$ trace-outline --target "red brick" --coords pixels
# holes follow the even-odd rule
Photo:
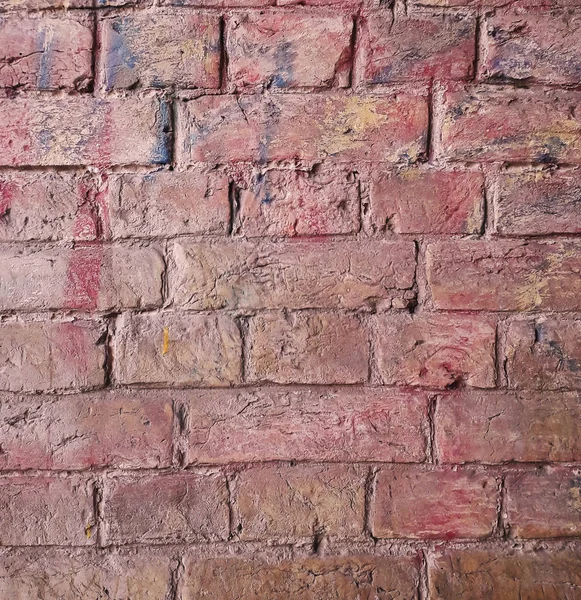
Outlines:
[[[540,242],[500,241],[446,241],[428,245],[427,253],[427,268],[428,280],[434,305],[440,309],[506,311],[548,310],[561,311],[577,310],[581,308],[581,280],[578,276],[581,266],[581,246],[575,242]]]
[[[478,462],[487,463],[518,462],[581,461],[581,440],[577,426],[581,418],[581,399],[577,393],[564,393],[542,394],[517,392],[511,393],[503,391],[496,393],[471,392],[446,395],[439,398],[435,418],[436,444],[440,461],[447,463]]]
[[[354,233],[358,231],[360,226],[359,187],[356,175],[349,167],[324,163],[311,170],[272,169],[251,175],[240,190],[239,221],[236,225],[237,232],[247,237],[266,236],[314,236],[332,234]]]
[[[64,9],[77,8],[92,8],[95,6],[100,7],[134,5],[144,1],[145,0],[0,0],[0,12],[7,11],[7,12],[21,10],[35,11],[45,9],[66,8]]]
[[[434,78],[458,80],[466,79],[472,76],[475,50],[475,17],[458,14],[435,14],[431,12],[415,11],[409,16],[395,16],[391,10],[381,9],[370,14],[363,22],[363,41],[366,54],[365,67],[365,79],[371,83],[383,83]]]
[[[528,89],[498,86],[476,86],[472,87],[451,87],[444,94],[444,103],[440,139],[436,141],[436,152],[438,156],[463,161],[549,162],[581,163],[581,125],[573,116],[578,109],[581,98],[580,92],[549,89]]]
[[[578,15],[567,13],[507,10],[486,17],[483,45],[482,66],[483,76],[495,79],[508,79],[545,82],[553,84],[578,84],[581,78],[581,60],[578,55],[581,45],[581,21]]]
[[[506,370],[509,387],[548,390],[567,388],[581,388],[581,321],[570,318],[541,318],[515,321],[509,324],[506,336]]]
[[[496,231],[501,234],[514,236],[527,235],[547,235],[555,233],[581,233],[581,212],[579,208],[579,199],[581,195],[581,180],[579,171],[566,171],[537,170],[503,174],[497,183],[495,197],[495,213]]]
[[[427,410],[427,398],[425,394],[373,388],[323,389],[251,388],[237,391],[223,390],[188,392],[186,397],[189,419],[189,447],[187,453],[187,462],[212,464],[277,460],[421,462],[425,459]]]
[[[206,96],[179,105],[178,120],[180,126],[179,161],[183,163],[199,162],[220,163],[231,161],[269,161],[298,159],[316,161],[332,155],[346,161],[361,160],[414,161],[426,151],[428,113],[425,95],[416,91],[415,95],[395,94],[376,96],[349,96],[314,94],[307,96],[302,94],[229,96]]]
[[[8,550],[0,556],[0,596],[12,600],[28,600],[35,598],[46,600],[116,600],[138,599],[165,600],[171,586],[170,567],[170,552],[162,550],[127,550],[111,549],[101,552],[90,549],[48,549],[28,548],[21,550]]]
[[[413,316],[406,314],[386,315],[377,317],[377,333],[375,348],[379,374],[385,384],[437,387],[443,388],[457,384],[466,384],[474,387],[489,388],[495,385],[494,351],[495,345],[495,323],[491,318],[468,315],[452,315],[433,313],[424,313]]]
[[[480,232],[483,225],[484,211],[483,199],[484,193],[484,183],[481,171],[441,171],[411,168],[390,172],[386,172],[373,176],[370,186],[369,199],[367,210],[371,226],[374,231],[393,231],[397,233],[434,233],[438,234],[461,233],[468,234]]]
[[[247,379],[250,382],[300,383],[311,384],[359,383],[368,380],[369,347],[367,329],[356,316],[330,313],[307,313],[267,314],[252,318],[249,325]]]
[[[578,550],[539,548],[532,551],[524,551],[520,549],[486,549],[450,550],[438,555],[429,564],[429,585],[431,597],[435,600],[445,600],[464,597],[474,600],[578,600],[581,583],[581,557]]]
[[[70,96],[62,97],[50,96],[46,97],[18,97],[14,99],[0,99],[0,142],[4,150],[0,155],[0,166],[63,166],[91,164],[101,166],[120,164],[161,164],[169,162],[171,155],[171,125],[168,105],[157,98],[114,98],[106,100],[80,96]]]
[[[92,81],[92,50],[93,42],[92,19],[87,15],[82,14],[79,16],[28,18],[21,15],[0,17],[0,87],[7,87],[25,89],[76,89],[85,91]]]
[[[167,236],[186,234],[227,234],[230,212],[228,193],[228,181],[225,175],[200,170],[183,172],[173,171],[142,174],[124,174],[113,178],[109,183],[108,198],[108,209],[111,233],[114,238],[134,237]]]
[[[184,88],[218,88],[220,84],[220,31],[219,16],[194,12],[174,11],[136,13],[105,19],[102,26],[102,64],[106,88],[160,87],[173,86]]]
[[[208,316],[183,313],[164,312],[152,314],[123,315],[118,319],[115,346],[115,377],[117,382],[125,384],[148,383],[166,383],[172,385],[200,385],[212,387],[228,386],[239,382],[241,370],[241,342],[239,329],[230,317],[220,315]]]
[[[407,289],[409,294],[414,283],[415,263],[415,248],[412,242],[374,242],[312,240],[283,242],[237,241],[204,243],[176,242],[173,246],[168,282],[172,300],[175,305],[200,310],[227,308],[248,310],[268,308],[302,309],[307,308],[357,308],[371,304],[390,307],[393,301],[405,302],[403,298]]]
[[[0,455],[0,469],[78,469],[109,466],[124,468],[141,468],[167,467],[171,465],[172,411],[172,400],[170,395],[157,392],[127,392],[119,390],[114,392],[92,393],[59,397],[49,396],[0,396],[0,433],[3,451]]]
[[[14,391],[44,391],[53,389],[97,387],[104,384],[104,372],[103,368],[105,357],[104,346],[100,344],[104,330],[102,323],[83,321],[61,322],[52,321],[36,322],[22,322],[9,321],[0,323],[0,389]]]
[[[15,475],[0,477],[0,546],[47,545],[84,545],[93,543],[92,528],[96,527],[93,511],[93,501],[92,486],[82,477],[64,477]]]
[[[377,538],[484,538],[490,535],[497,520],[498,483],[493,477],[478,471],[466,470],[460,471],[444,470],[424,471],[420,467],[403,467],[383,468],[378,475],[377,487],[371,510],[372,533]]]
[[[213,598],[236,598],[240,600],[289,600],[319,600],[335,598],[343,600],[367,600],[392,597],[401,600],[416,600],[419,577],[417,560],[413,557],[359,555],[298,558],[294,560],[269,559],[254,555],[250,556],[234,556],[206,559],[186,558],[183,594],[183,600],[196,600],[205,596]]]
[[[549,468],[530,473],[510,474],[506,477],[507,497],[507,520],[512,536],[519,538],[540,538],[570,536],[579,536],[581,532],[581,472],[577,470]]]
[[[217,473],[190,473],[156,474],[151,476],[114,478],[107,485],[105,496],[104,520],[107,524],[107,538],[109,542],[157,543],[171,541],[215,541],[228,537],[228,493],[224,476]]]
[[[240,523],[239,536],[244,540],[277,539],[282,540],[312,537],[315,533],[339,537],[359,537],[363,532],[364,504],[366,470],[360,467],[336,465],[291,467],[262,465],[242,472],[238,479],[235,506]]]
[[[333,15],[323,14],[291,13],[287,11],[277,10],[239,14],[229,19],[227,37],[229,80],[237,87],[260,85],[273,89],[307,86],[323,87],[333,85],[344,87],[348,85],[351,65],[351,40],[353,21],[350,16],[338,14]]]
[[[42,310],[64,308],[105,310],[114,308],[149,307],[161,305],[161,283],[164,266],[161,250],[153,247],[112,247],[92,244],[77,246],[73,249],[16,248],[0,251],[0,276],[6,283],[0,289],[0,310]]]

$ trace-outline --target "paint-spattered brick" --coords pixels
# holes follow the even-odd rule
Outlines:
[[[106,87],[110,89],[119,88],[148,87],[159,88],[169,86],[184,88],[218,88],[220,84],[220,31],[219,16],[189,11],[175,11],[160,13],[134,13],[103,20],[102,31],[103,48],[102,65]]]
[[[353,21],[350,16],[338,14],[334,15],[295,13],[284,11],[264,11],[237,15],[230,19],[228,25],[228,67],[229,81],[238,87],[261,85],[274,89],[308,86],[320,87],[334,85],[342,87],[348,85],[351,65],[351,41]]]
[[[581,233],[581,172],[577,170],[567,171],[534,170],[503,174],[499,179],[496,186],[495,201],[495,222],[496,230],[499,234],[512,236],[529,235],[549,235],[555,233]]]
[[[171,584],[172,553],[165,550],[143,550],[133,548],[129,550],[109,549],[105,552],[89,549],[26,548],[19,550],[9,549],[0,554],[0,597],[16,600],[28,600],[35,598],[46,600],[112,600],[126,600],[131,597],[147,600],[163,600],[168,597]]]
[[[3,150],[0,154],[0,166],[53,166],[137,164],[165,164],[171,160],[171,121],[168,103],[157,98],[114,98],[106,100],[80,96],[48,97],[23,97],[0,99],[0,140]]]
[[[176,171],[141,174],[125,174],[112,178],[109,183],[108,198],[108,208],[110,231],[113,238],[159,236],[187,234],[226,234],[228,230],[230,211],[228,195],[228,181],[225,175],[196,169],[195,171],[180,172]]]
[[[393,300],[403,302],[406,291],[410,292],[414,282],[415,262],[415,248],[412,241],[395,242],[376,241],[370,242],[311,240],[272,243],[236,240],[232,242],[198,243],[177,242],[173,246],[170,274],[168,279],[171,298],[176,305],[198,310],[221,309],[246,309],[281,308],[296,309],[319,308],[358,308],[369,304],[390,307]]]
[[[429,564],[429,584],[431,597],[435,600],[448,600],[452,598],[468,597],[472,600],[504,600],[521,598],[531,600],[578,600],[581,583],[581,557],[577,549],[543,549],[539,548],[532,551],[517,549],[507,551],[503,549],[493,550],[450,550],[437,556]]]
[[[393,231],[397,233],[440,233],[444,234],[457,233],[470,234],[480,232],[483,224],[484,212],[484,183],[481,171],[441,171],[410,168],[375,175],[371,182],[367,210],[370,225],[373,231]]]
[[[578,84],[581,79],[581,16],[568,12],[521,11],[509,10],[491,15],[486,19],[482,61],[483,76],[495,79],[508,79],[545,82],[553,84]]]
[[[493,242],[481,241],[446,241],[428,245],[427,253],[427,267],[428,279],[434,305],[439,309],[460,310],[518,311],[539,310],[567,311],[581,309],[581,280],[578,276],[581,268],[581,246],[576,242],[517,242],[497,240]]]
[[[264,465],[249,469],[239,474],[235,503],[241,540],[277,539],[288,540],[311,537],[318,533],[342,538],[362,536],[363,527],[366,468],[339,465],[282,467]]]
[[[578,424],[581,420],[581,396],[577,393],[561,393],[541,394],[533,392],[470,392],[446,395],[439,398],[435,417],[436,445],[440,461],[447,463],[478,462],[493,464],[512,461],[527,462],[559,461],[572,462],[581,460],[581,443]]]
[[[554,469],[548,468],[535,472],[515,474],[509,474],[506,479],[507,497],[507,520],[512,536],[519,538],[539,538],[577,536],[581,535],[581,470],[561,468]]]
[[[266,460],[282,460],[419,462],[424,460],[426,447],[427,395],[413,392],[399,392],[387,389],[315,389],[254,388],[245,390],[220,390],[188,392],[186,397],[189,419],[189,445],[187,455],[187,463],[204,463],[209,464]]]
[[[159,474],[141,477],[127,477],[113,478],[106,483],[104,517],[108,526],[107,539],[111,542],[126,542],[149,543],[175,541],[216,541],[228,537],[228,494],[225,477],[219,473],[201,473]]]
[[[267,381],[284,384],[292,383],[331,384],[365,382],[368,377],[369,352],[368,333],[366,328],[356,316],[341,314],[304,312],[285,315],[273,313],[254,317],[250,320],[248,336],[248,358],[247,379],[251,382],[262,382]]]
[[[495,322],[491,318],[468,315],[452,315],[433,313],[412,316],[407,314],[378,316],[376,326],[375,352],[380,379],[386,384],[438,387],[444,388],[456,384],[466,384],[473,387],[488,388],[495,386],[494,350],[495,346]]]
[[[415,161],[426,151],[428,111],[425,95],[419,89],[415,94],[357,95],[352,96],[313,94],[307,97],[302,94],[230,96],[206,96],[180,104],[178,116],[181,140],[178,145],[179,160],[184,163],[199,162],[222,163],[230,161],[269,161],[299,159],[317,161],[333,155],[345,161],[362,160]]]
[[[456,14],[441,14],[414,12],[408,17],[396,16],[389,8],[371,13],[365,20],[363,25],[364,47],[366,53],[365,70],[365,79],[371,83],[388,83],[400,81],[428,79],[461,80],[472,76],[475,50],[475,19],[471,16]]]
[[[214,598],[237,598],[241,600],[289,600],[318,600],[336,598],[343,600],[359,600],[383,597],[386,590],[399,600],[416,600],[419,577],[418,561],[413,557],[356,555],[352,556],[334,556],[303,558],[294,560],[252,556],[235,556],[207,559],[186,558],[183,593],[183,600],[197,600],[206,596]]]
[[[240,332],[234,320],[229,317],[220,315],[207,316],[188,313],[163,312],[163,313],[124,315],[117,321],[115,377],[118,382],[127,384],[144,383],[166,383],[172,385],[198,385],[214,387],[228,386],[239,382],[241,370],[241,343]]]
[[[334,234],[354,233],[359,230],[360,223],[359,192],[359,184],[355,174],[349,167],[323,163],[310,170],[271,169],[250,176],[239,193],[239,219],[235,225],[237,232],[247,237],[268,236],[312,236]]]
[[[425,471],[418,467],[394,467],[382,469],[378,475],[376,492],[371,510],[372,530],[374,536],[382,538],[485,538],[491,534],[497,519],[498,481],[485,473],[469,470],[458,471],[440,470]]]
[[[27,18],[20,15],[0,16],[0,88],[11,88],[50,90],[63,88],[85,91],[92,82],[92,48],[93,42],[92,19],[87,15],[79,16]]]
[[[581,94],[576,91],[566,91],[551,89],[528,89],[500,86],[476,86],[472,87],[452,87],[442,95],[444,103],[440,139],[436,141],[436,151],[439,157],[463,161],[483,161],[559,163],[581,163],[581,123],[575,116],[581,101]]]
[[[5,283],[0,288],[0,310],[43,310],[64,308],[105,310],[113,308],[150,307],[161,305],[161,283],[164,266],[161,250],[153,247],[115,247],[98,244],[77,245],[74,249],[14,248],[0,251],[0,277]]]
[[[506,370],[509,387],[545,390],[568,389],[581,389],[581,321],[574,318],[549,318],[512,321],[509,325],[506,335]]]
[[[50,396],[13,396],[6,394],[0,397],[0,433],[3,451],[0,455],[0,468],[13,470],[20,469],[77,469],[110,466],[124,468],[144,468],[167,467],[171,464],[172,400],[170,395],[147,391],[131,392],[116,391],[109,393],[90,393],[58,397]]]
[[[0,389],[14,391],[40,391],[65,388],[85,388],[103,385],[105,353],[102,343],[104,328],[101,323],[84,321],[62,322],[3,322],[0,327]]]
[[[14,475],[0,477],[0,544],[4,546],[59,545],[73,545],[80,546],[94,543],[92,530],[96,525],[93,510],[93,493],[91,483],[81,476],[70,477]]]

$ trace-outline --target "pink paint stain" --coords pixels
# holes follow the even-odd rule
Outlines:
[[[14,187],[12,183],[0,181],[0,219],[7,217],[11,209],[14,196]]]

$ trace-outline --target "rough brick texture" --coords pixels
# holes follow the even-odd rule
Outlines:
[[[0,600],[581,600],[581,0],[0,0]]]

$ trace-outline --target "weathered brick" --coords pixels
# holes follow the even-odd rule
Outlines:
[[[386,538],[484,538],[490,535],[497,520],[498,482],[485,473],[469,470],[457,471],[437,469],[429,472],[412,466],[404,467],[383,468],[378,475],[376,492],[371,509],[372,532],[375,537]]]
[[[186,88],[218,88],[220,84],[220,31],[219,16],[189,11],[172,10],[174,11],[136,13],[105,19],[102,24],[102,67],[104,71],[105,86],[109,89],[117,88],[150,87],[157,88],[171,86]]]
[[[118,247],[88,244],[77,246],[73,249],[17,248],[0,250],[0,277],[5,283],[0,288],[0,310],[40,310],[64,308],[105,310],[114,308],[149,307],[161,305],[161,287],[164,265],[161,251],[153,247]]]
[[[181,139],[178,145],[179,159],[182,163],[201,162],[220,163],[230,161],[257,161],[261,162],[292,159],[316,161],[331,155],[346,161],[359,160],[416,161],[426,150],[428,115],[426,98],[420,91],[412,95],[402,93],[370,96],[348,96],[317,94],[289,94],[268,96],[256,95],[237,96],[225,95],[211,95],[180,104],[178,115]]]
[[[80,476],[70,477],[14,475],[0,477],[0,545],[18,546],[35,545],[84,545],[93,543],[92,530],[96,525],[93,510],[93,497],[91,484]]]
[[[502,391],[497,393],[470,392],[439,397],[435,417],[436,446],[440,460],[446,463],[479,462],[485,463],[562,461],[569,462],[581,460],[581,439],[579,435],[578,424],[581,419],[581,396],[577,393],[561,393],[545,394]]]
[[[380,378],[387,384],[438,387],[442,388],[463,383],[473,387],[488,388],[495,386],[494,356],[495,352],[495,323],[491,318],[468,315],[452,315],[433,313],[412,316],[408,314],[378,316],[375,350]]]
[[[186,558],[183,594],[183,600],[196,600],[200,598],[236,598],[240,600],[289,600],[319,600],[337,598],[344,600],[367,600],[373,598],[391,597],[400,600],[416,600],[419,577],[417,560],[413,557],[357,555],[353,556],[336,556],[303,558],[294,560],[270,560],[255,556],[235,556],[207,559]]]
[[[39,18],[25,17],[21,15],[0,17],[0,87],[47,90],[64,88],[85,91],[92,82],[92,50],[93,42],[92,19],[87,15],[74,16],[70,15],[53,18],[48,16]]]
[[[131,598],[149,600],[165,600],[171,586],[170,567],[170,552],[134,549],[129,551],[113,549],[101,552],[90,549],[46,549],[28,548],[24,550],[10,550],[0,555],[0,596],[12,600],[29,600],[33,599],[54,600],[125,600]]]
[[[228,230],[230,211],[228,195],[228,181],[225,175],[199,170],[194,171],[180,172],[176,171],[141,174],[124,174],[111,178],[108,190],[108,210],[111,234],[114,238],[160,236],[168,236],[184,234],[226,234]]]
[[[459,14],[437,14],[419,11],[412,12],[410,16],[402,17],[387,9],[372,12],[363,22],[363,43],[366,54],[365,67],[365,79],[371,83],[389,83],[399,81],[430,79],[460,80],[469,78],[473,72],[475,48],[475,17]]]
[[[547,310],[562,311],[577,310],[581,308],[581,279],[578,275],[581,268],[581,246],[576,242],[555,242],[471,241],[447,241],[430,244],[427,249],[427,276],[434,304],[438,309],[508,311]]]
[[[225,478],[220,473],[203,473],[156,474],[151,476],[114,478],[108,482],[105,497],[104,519],[107,524],[107,539],[111,542],[126,542],[145,543],[173,541],[215,541],[228,537],[228,493]]]
[[[323,163],[310,170],[271,169],[252,175],[239,192],[239,221],[236,225],[237,232],[247,237],[266,236],[312,236],[332,234],[354,233],[359,230],[360,220],[359,194],[357,177],[349,167]]]
[[[79,96],[51,97],[23,97],[0,99],[0,142],[4,151],[0,154],[0,166],[63,166],[91,164],[101,166],[120,164],[161,164],[169,162],[171,155],[171,120],[167,103],[157,98],[114,98],[107,100]]]
[[[503,80],[508,79],[545,82],[553,84],[578,84],[581,79],[581,60],[579,53],[581,46],[581,21],[579,16],[569,12],[562,13],[552,12],[507,10],[491,15],[486,18],[481,65],[484,77]]]
[[[514,321],[509,324],[506,336],[506,362],[505,367],[509,388],[528,388],[546,390],[581,387],[581,321],[573,318],[548,318],[544,318]]]
[[[0,456],[0,469],[78,469],[108,466],[127,468],[169,467],[171,462],[172,414],[172,400],[170,395],[157,392],[126,392],[119,390],[114,392],[92,393],[59,397],[49,396],[12,396],[7,394],[0,396],[0,436],[2,440],[2,452]]]
[[[549,468],[530,473],[510,474],[506,476],[507,500],[507,520],[512,536],[519,538],[539,538],[569,536],[579,536],[581,532],[581,471],[562,468],[556,469]]]
[[[227,386],[240,382],[241,369],[241,342],[239,329],[233,319],[223,315],[210,316],[182,313],[165,312],[153,314],[125,314],[118,319],[115,343],[115,354],[118,359],[115,365],[115,377],[117,382],[126,384],[143,383],[164,383],[179,385]]]
[[[376,240],[372,242],[315,240],[282,242],[248,241],[235,240],[226,242],[176,242],[173,246],[171,265],[168,281],[171,297],[176,305],[198,310],[227,308],[236,309],[286,308],[290,309],[323,308],[356,308],[370,304],[390,307],[393,299],[402,302],[406,291],[413,287],[415,268],[415,248],[413,242],[388,242]]]
[[[138,4],[144,0],[0,0],[0,12],[23,11],[23,10],[36,11],[45,9],[66,8],[64,9],[77,8],[83,8],[106,7],[133,5]]]
[[[320,87],[334,85],[342,87],[348,86],[351,63],[351,40],[353,21],[350,16],[338,14],[332,15],[322,14],[291,13],[279,10],[239,14],[229,19],[227,38],[229,80],[237,87],[262,85],[272,89],[311,86]]]
[[[441,171],[410,168],[391,172],[385,172],[374,175],[371,181],[367,211],[372,229],[376,231],[393,231],[397,233],[435,233],[439,234],[458,233],[470,234],[479,233],[483,225],[484,211],[484,183],[481,171]]]
[[[187,462],[212,464],[266,460],[373,461],[421,462],[425,457],[426,443],[427,397],[424,393],[402,392],[378,388],[320,389],[252,388],[238,391],[220,390],[188,392],[187,399],[189,426]]]
[[[10,322],[0,323],[0,389],[14,391],[43,391],[53,389],[93,387],[103,385],[105,353],[104,346],[100,344],[104,330],[102,323],[84,321],[62,322]]]
[[[528,89],[499,86],[472,86],[468,87],[450,87],[444,94],[444,101],[441,132],[436,144],[438,156],[463,161],[480,161],[529,162],[552,163],[556,162],[575,163],[581,162],[581,124],[574,116],[581,100],[580,92],[549,89]]]
[[[279,539],[291,539],[311,537],[316,534],[322,534],[339,537],[358,537],[363,533],[364,503],[366,470],[356,466],[329,465],[321,466],[298,466],[292,467],[263,465],[242,472],[237,483],[235,506],[239,520],[239,535],[242,540]]]
[[[247,381],[252,382],[269,381],[282,384],[295,383],[331,384],[338,383],[356,383],[366,381],[368,377],[369,349],[367,329],[356,316],[327,313],[307,313],[269,314],[253,317],[249,322]]]
[[[472,600],[573,600],[579,599],[579,588],[581,584],[581,556],[578,550],[538,549],[533,551],[511,550],[450,550],[438,555],[429,564],[429,585],[431,597],[435,600],[448,600],[452,598],[468,597]]]
[[[495,190],[495,227],[497,232],[504,235],[547,235],[555,233],[581,233],[581,175],[578,170],[570,171],[535,170],[504,174],[500,177]]]

